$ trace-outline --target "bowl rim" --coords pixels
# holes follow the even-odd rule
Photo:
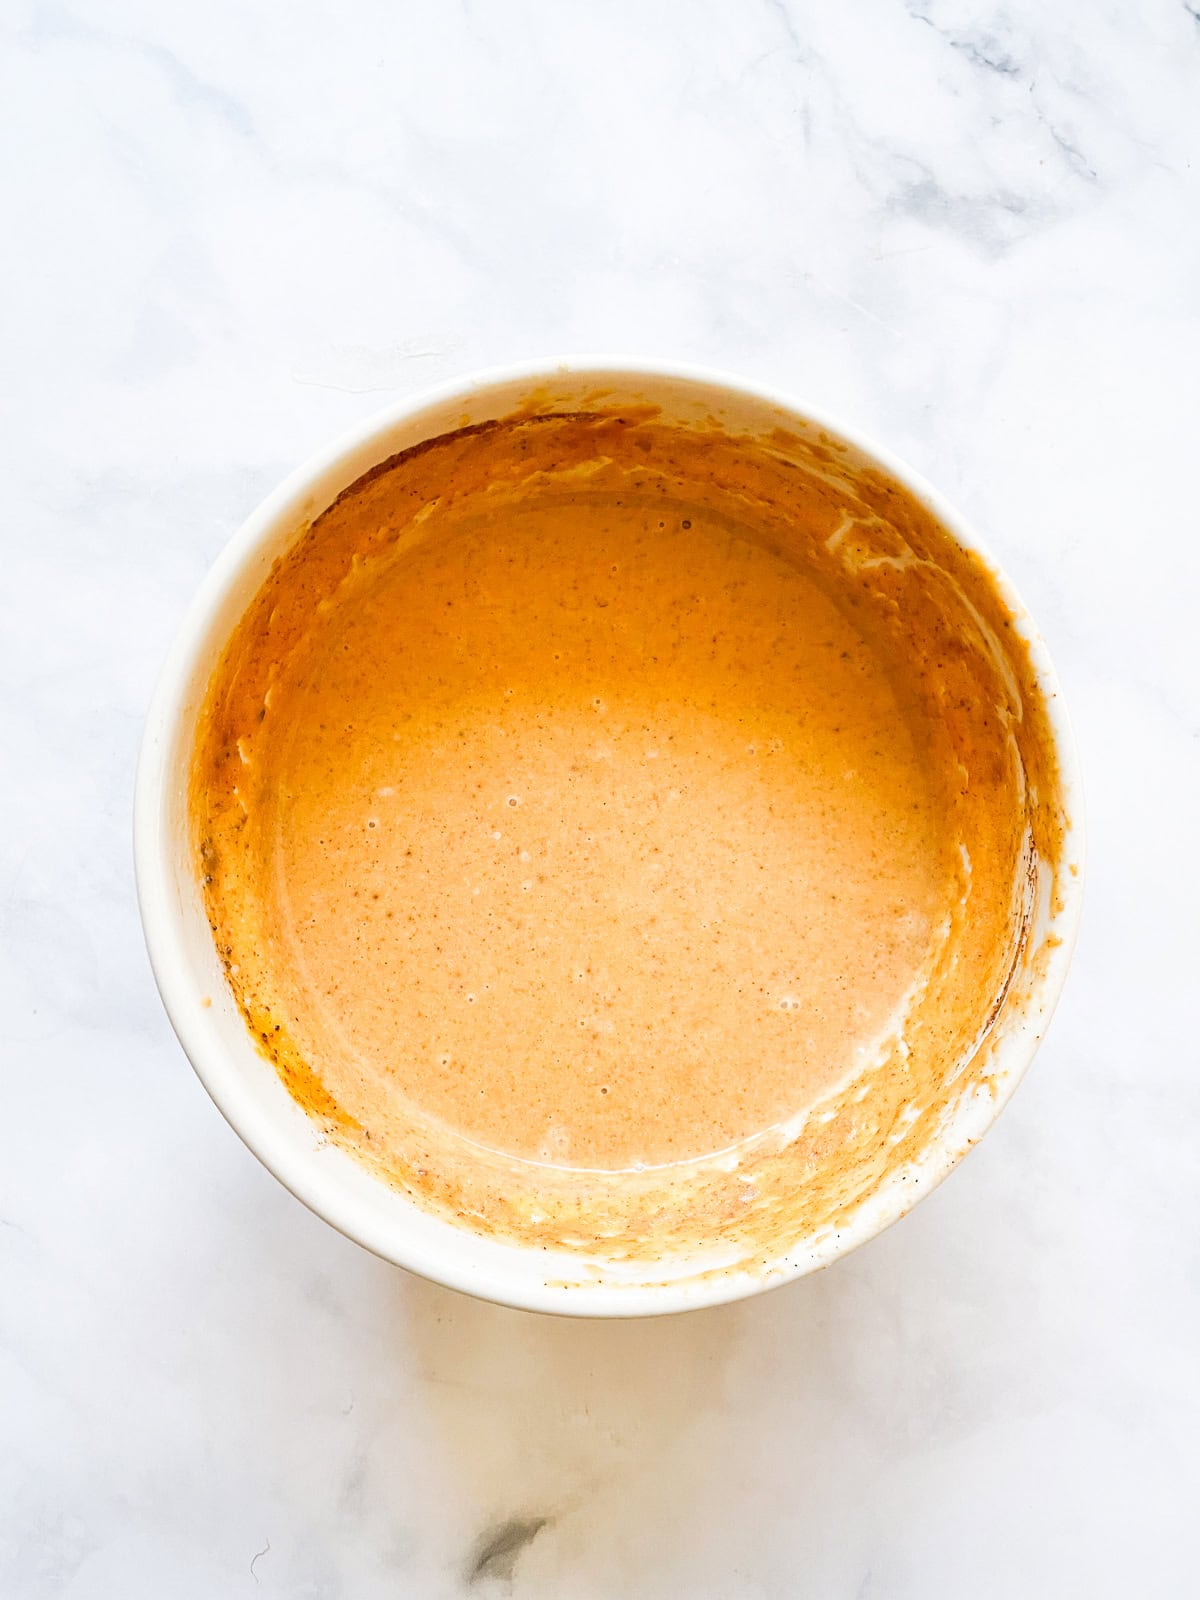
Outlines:
[[[339,1231],[384,1259],[452,1289],[513,1307],[558,1314],[624,1317],[661,1314],[730,1302],[795,1279],[842,1257],[885,1230],[942,1182],[1003,1109],[1030,1064],[1061,995],[1077,938],[1084,890],[1086,837],[1078,754],[1059,682],[1042,635],[1003,568],[971,524],[920,473],[860,429],[781,390],[704,365],[604,354],[534,359],[476,370],[392,401],[365,416],[296,467],[258,504],[223,547],[190,601],[177,628],[150,701],[138,759],[133,810],[134,865],[139,909],[154,980],[179,1043],[208,1094],[247,1147],[295,1197]],[[966,1139],[935,1138],[920,1155],[920,1194],[909,1190],[871,1208],[869,1196],[825,1248],[794,1248],[760,1271],[711,1272],[692,1278],[633,1286],[599,1283],[580,1286],[487,1272],[408,1242],[359,1213],[348,1195],[334,1195],[314,1156],[291,1148],[250,1105],[228,1051],[198,1031],[183,992],[193,974],[184,939],[184,914],[174,887],[174,840],[165,824],[165,797],[173,776],[171,761],[191,686],[216,615],[259,552],[273,539],[298,497],[400,427],[459,399],[467,403],[503,386],[564,380],[635,383],[639,380],[675,382],[724,391],[734,399],[771,407],[837,437],[876,464],[926,507],[962,547],[979,555],[1026,641],[1053,737],[1067,822],[1063,856],[1076,870],[1059,874],[1061,905],[1053,919],[1057,939],[1034,986],[1036,1000],[998,1042],[992,1097]]]

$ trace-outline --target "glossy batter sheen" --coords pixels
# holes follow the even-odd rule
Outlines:
[[[557,1244],[640,1230],[743,1227],[747,1197],[772,1214],[795,1205],[802,1170],[828,1211],[877,1169],[886,1134],[933,1112],[936,1086],[974,1042],[1011,965],[1023,834],[1012,697],[1022,689],[974,600],[949,624],[966,572],[948,578],[921,553],[916,522],[901,541],[875,490],[848,515],[817,471],[800,511],[775,504],[775,479],[797,492],[772,453],[737,455],[736,476],[703,437],[605,416],[536,420],[449,436],[361,480],[277,566],[232,639],[210,690],[193,773],[193,815],[213,930],[238,1001],[295,1095],[343,1144],[410,1191],[487,1227],[547,1229]],[[688,1189],[611,1184],[604,1176],[701,1160],[737,1146],[748,1152],[740,1188],[716,1173]],[[806,1110],[828,1106],[800,1140]]]

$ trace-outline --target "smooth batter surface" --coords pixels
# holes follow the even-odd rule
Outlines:
[[[259,753],[278,773],[264,886],[277,938],[302,978],[297,998],[318,1022],[323,1080],[338,1100],[369,1120],[374,1099],[406,1098],[475,1140],[506,1152],[587,1167],[619,1168],[718,1151],[794,1113],[847,1073],[896,1011],[926,952],[944,874],[927,777],[878,659],[818,588],[781,559],[678,507],[599,497],[556,502],[448,533],[345,596],[297,678],[278,685],[271,704],[278,735]]]
[[[663,425],[644,413],[530,416],[444,436],[371,473],[343,495],[276,565],[226,647],[200,722],[190,794],[198,858],[217,949],[251,1029],[297,1099],[346,1148],[420,1200],[480,1227],[578,1249],[658,1253],[698,1236],[754,1248],[826,1225],[931,1135],[947,1093],[979,1050],[1017,960],[1030,849],[1053,851],[1060,824],[1026,657],[981,567],[892,485],[791,434],[759,442]]]

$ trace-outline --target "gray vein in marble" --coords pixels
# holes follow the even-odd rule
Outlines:
[[[952,191],[930,170],[910,156],[903,161],[916,168],[920,176],[896,186],[888,203],[888,210],[910,216],[926,225],[952,232],[986,254],[999,255],[1027,236],[1040,224],[1049,220],[1050,210],[1046,205],[1014,191],[998,189],[979,195]]]
[[[880,192],[884,213],[911,216],[926,226],[957,235],[988,257],[1001,255],[1074,209],[1067,199],[1031,182],[1020,189],[982,175],[979,184],[969,189],[938,174],[934,161],[901,144],[866,131],[859,111],[846,96],[843,84],[816,50],[804,41],[784,0],[767,0],[769,11],[784,22],[795,62],[821,81],[845,127],[845,147],[861,180]],[[924,25],[969,64],[996,79],[1007,97],[1023,78],[1026,68],[998,34],[985,31],[977,37],[953,34],[923,12],[909,9],[907,14]],[[1096,171],[1076,142],[1049,116],[1038,93],[1036,76],[1028,85],[1031,120],[1043,129],[1052,148],[1065,160],[1065,171],[1082,180],[1095,181]],[[807,130],[810,121],[809,90],[802,110]],[[1023,121],[1030,120],[1017,104],[1010,113]],[[986,149],[978,159],[987,172]]]
[[[1075,168],[1079,175],[1093,182],[1097,181],[1099,176],[1096,170],[1090,163],[1085,155],[1058,127],[1041,108],[1035,98],[1033,102],[1039,119],[1054,142],[1065,155]],[[1035,94],[1037,86],[1036,82],[1029,85],[1031,99]]]
[[[909,14],[916,20],[930,27],[953,49],[961,53],[971,64],[1004,76],[1019,76],[1022,69],[1017,60],[1006,52],[1003,42],[987,31],[981,31],[975,39],[957,36],[941,26],[931,16],[909,5]]]
[[[249,1565],[249,1574],[254,1580],[256,1584],[261,1582],[256,1571],[257,1563],[270,1553],[271,1549],[271,1544],[269,1539],[267,1539],[262,1549],[256,1552],[252,1558]]]
[[[142,61],[160,73],[182,105],[195,107],[212,113],[233,132],[245,139],[255,138],[254,122],[247,107],[226,90],[201,78],[172,50],[147,40],[109,30],[56,6],[43,6],[36,9],[34,22],[24,35],[34,43],[63,41],[115,51]]]
[[[1038,85],[1037,76],[1020,57],[1009,48],[1002,36],[988,29],[981,29],[974,36],[957,33],[939,24],[934,18],[909,5],[908,10],[913,19],[928,26],[953,50],[959,53],[974,66],[1006,78],[1022,81],[1029,77],[1028,89],[1037,119],[1080,175],[1093,181],[1098,174],[1078,146],[1059,129],[1035,96]]]
[[[784,33],[792,54],[797,61],[804,61],[808,54],[805,44],[786,0],[765,0],[768,12],[777,19]]]
[[[511,1585],[519,1558],[542,1530],[550,1524],[551,1518],[541,1516],[508,1519],[487,1530],[481,1535],[466,1570],[466,1580],[470,1587],[491,1579]]]

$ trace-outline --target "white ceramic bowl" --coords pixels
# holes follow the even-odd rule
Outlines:
[[[1075,939],[1082,893],[1082,834],[1076,756],[1053,668],[1030,618],[1003,577],[996,580],[1027,639],[1049,710],[1071,826],[1063,859],[1077,870],[1063,875],[1057,913],[1042,900],[1031,938],[1057,937],[1029,1003],[1000,1011],[991,1095],[971,1097],[958,1106],[908,1182],[888,1181],[863,1201],[835,1237],[797,1243],[767,1269],[706,1272],[702,1262],[662,1269],[599,1267],[578,1257],[489,1240],[428,1214],[327,1142],[287,1092],[271,1064],[257,1052],[226,985],[215,954],[191,857],[186,811],[186,779],[198,708],[224,643],[274,562],[301,529],[367,470],[397,452],[457,427],[509,414],[534,392],[575,410],[598,391],[656,402],[684,422],[721,411],[726,425],[752,432],[819,428],[840,437],[908,488],[963,545],[989,556],[965,521],[907,466],[813,408],[709,371],[637,361],[576,360],[501,369],[441,387],[374,415],[289,477],[242,525],[200,587],[170,652],[149,713],[137,776],[134,835],[138,892],[146,939],[158,987],[178,1038],[213,1100],[250,1149],[298,1198],[348,1236],[385,1258],[453,1288],[530,1310],[591,1315],[659,1314],[732,1300],[820,1267],[877,1234],[933,1189],[999,1113],[1032,1057],[1060,993]]]

